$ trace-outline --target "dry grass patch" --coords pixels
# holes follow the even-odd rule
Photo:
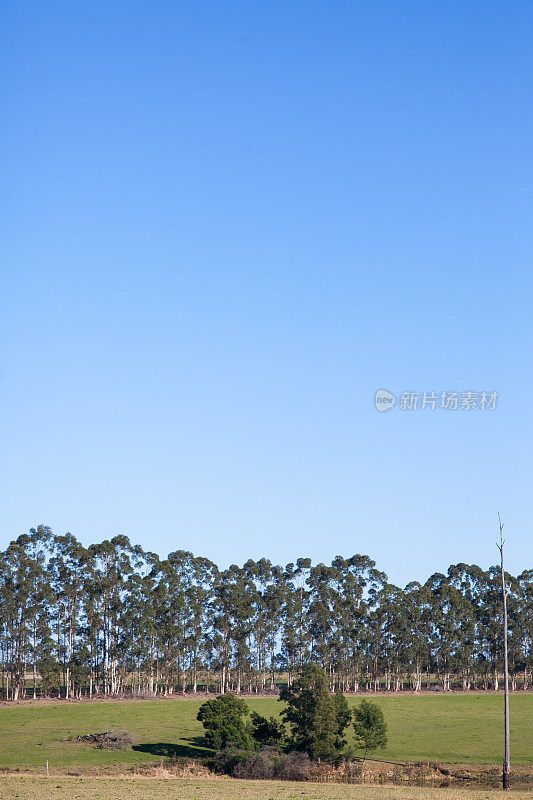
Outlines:
[[[298,783],[270,781],[248,781],[225,778],[202,779],[127,777],[37,777],[23,774],[16,776],[0,776],[0,800],[505,800],[533,800],[530,792],[514,791],[510,794],[491,790],[436,789],[390,786],[361,786],[336,784]]]

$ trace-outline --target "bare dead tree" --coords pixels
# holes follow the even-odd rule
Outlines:
[[[500,544],[497,545],[500,552],[501,574],[503,606],[503,632],[504,654],[504,715],[505,737],[505,752],[503,764],[502,782],[504,791],[509,788],[510,766],[510,744],[509,721],[509,693],[508,660],[507,613],[507,602],[508,590],[506,586],[504,566],[504,553],[503,524],[501,518],[500,512],[498,512],[500,539]]]

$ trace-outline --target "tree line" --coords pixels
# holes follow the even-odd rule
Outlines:
[[[502,610],[499,567],[483,568],[462,563],[450,566],[446,574],[434,573],[425,583],[411,582],[403,589],[392,584],[369,556],[335,557],[330,564],[313,565],[308,557],[282,567],[264,558],[220,570],[212,561],[178,549],[163,559],[120,536],[85,547],[71,534],[55,535],[48,527],[40,526],[14,539],[0,556],[0,638],[1,690],[5,699],[42,696],[93,697],[97,695],[194,693],[201,691],[244,693],[275,691],[281,675],[290,687],[305,663],[315,663],[325,670],[332,690],[355,691],[450,689],[499,689],[502,667]],[[508,574],[509,663],[511,690],[529,689],[531,682],[533,627],[533,569],[515,576]]]

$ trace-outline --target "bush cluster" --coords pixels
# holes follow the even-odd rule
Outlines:
[[[259,751],[241,750],[234,748],[228,747],[218,753],[213,762],[215,771],[237,778],[252,779],[274,779],[292,781],[307,781],[310,776],[311,762],[307,753],[295,751],[284,753],[273,747],[262,747]]]
[[[340,764],[353,758],[355,754],[343,735],[353,719],[356,746],[364,751],[364,759],[368,752],[387,745],[386,725],[381,708],[375,703],[363,700],[352,713],[342,692],[331,694],[326,673],[312,663],[303,668],[300,675],[293,685],[283,690],[279,699],[286,704],[281,713],[281,721],[272,716],[268,719],[255,712],[251,713],[249,722],[245,718],[250,713],[245,701],[231,694],[225,694],[206,702],[200,707],[197,718],[204,724],[206,743],[217,752],[214,766],[219,771],[242,777],[283,777],[287,779],[306,780],[309,762]],[[300,778],[287,778],[295,773],[302,774]]]

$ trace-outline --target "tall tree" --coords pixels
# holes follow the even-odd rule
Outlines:
[[[291,687],[285,687],[280,694],[280,700],[286,703],[281,715],[285,722],[289,724],[291,732],[290,748],[306,752],[313,759],[330,762],[340,758],[345,744],[343,733],[349,722],[346,706],[340,699],[340,693],[334,697],[330,694],[328,678],[324,670],[311,662],[303,667],[300,674]]]

